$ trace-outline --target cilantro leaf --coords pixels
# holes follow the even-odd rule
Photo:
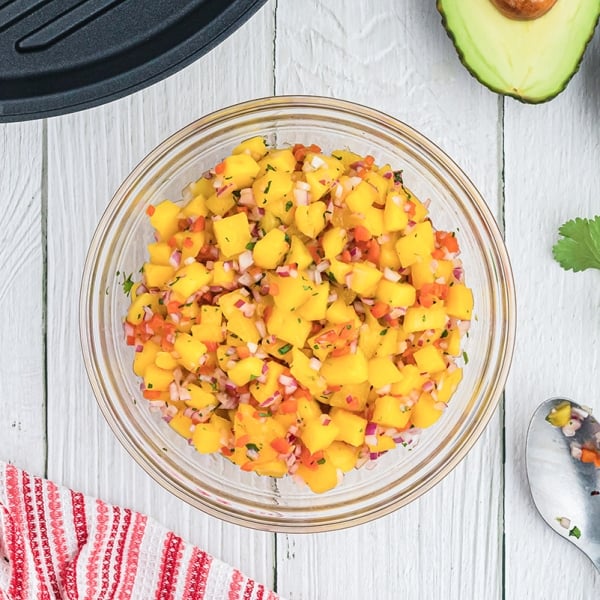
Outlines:
[[[574,526],[569,532],[569,536],[570,536],[574,537],[578,539],[581,537],[581,533],[580,529],[576,526]]]
[[[564,223],[559,229],[559,233],[562,237],[553,247],[553,256],[562,267],[567,270],[571,269],[576,272],[591,268],[600,269],[600,214],[592,219],[577,218]]]
[[[123,290],[125,294],[129,296],[134,284],[132,277],[132,273],[127,277],[125,279],[125,275],[123,273],[124,280],[122,283]]]

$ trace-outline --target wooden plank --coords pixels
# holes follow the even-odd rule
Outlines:
[[[2,223],[0,238],[0,280],[4,282],[0,289],[0,303],[5,307],[0,339],[0,395],[3,411],[0,421],[1,459],[38,474],[44,474],[46,454],[45,420],[44,313],[44,242],[42,233],[45,225],[42,195],[43,169],[43,122],[0,125],[0,211]]]
[[[267,584],[272,586],[273,536],[224,524],[192,508],[161,489],[137,466],[116,441],[97,408],[83,368],[79,349],[77,292],[86,250],[96,223],[118,185],[142,157],[165,137],[203,114],[246,99],[271,94],[273,87],[272,49],[274,2],[262,9],[246,24],[214,51],[180,73],[142,92],[106,106],[49,121],[49,223],[48,249],[49,271],[49,310],[53,317],[48,329],[49,395],[48,414],[49,432],[49,471],[52,478],[84,491],[147,513],[193,542]]]
[[[600,366],[600,348],[598,337],[600,322],[598,308],[600,297],[597,272],[564,272],[552,258],[551,249],[558,237],[557,228],[567,220],[577,217],[592,217],[600,213],[598,171],[600,160],[600,138],[597,125],[597,63],[594,58],[600,50],[600,39],[596,36],[587,53],[581,69],[564,93],[548,104],[531,107],[507,100],[505,113],[506,159],[506,237],[513,264],[518,295],[519,339],[506,392],[507,415],[506,424],[506,597],[596,598],[600,577],[589,561],[573,546],[552,532],[537,515],[527,485],[524,456],[528,419],[539,403],[552,396],[563,395],[600,411],[600,403],[596,387],[590,387]],[[557,575],[568,564],[568,578]],[[542,557],[531,569],[531,557]],[[536,360],[541,351],[546,360]]]
[[[499,171],[501,163],[498,98],[480,86],[465,72],[442,28],[434,3],[407,3],[385,0],[371,4],[353,0],[322,2],[312,0],[301,3],[281,0],[277,17],[276,58],[277,93],[312,93],[356,101],[387,112],[419,129],[449,153],[472,178],[497,214],[501,214]],[[502,598],[502,467],[501,412],[497,412],[485,434],[462,464],[437,487],[406,508],[377,521],[345,531],[314,535],[278,535],[278,590],[289,599],[386,598],[415,594],[421,598]]]

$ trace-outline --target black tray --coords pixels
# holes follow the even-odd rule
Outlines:
[[[216,45],[254,14],[265,0],[0,0],[0,122],[17,121],[61,114],[97,105],[125,95],[159,80],[189,64]],[[223,77],[235,77],[235,73],[224,73]]]

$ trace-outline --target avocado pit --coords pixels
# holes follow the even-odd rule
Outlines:
[[[548,12],[555,4],[557,0],[490,0],[502,14],[509,18],[517,20],[531,20],[539,18]]]

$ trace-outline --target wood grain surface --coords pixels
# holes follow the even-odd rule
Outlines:
[[[1,300],[7,311],[0,330],[0,387],[5,416],[0,421],[0,458],[91,494],[147,513],[188,539],[274,588],[291,600],[321,600],[414,597],[426,599],[593,599],[600,594],[600,578],[581,552],[549,530],[535,512],[527,487],[523,454],[527,424],[533,409],[547,397],[561,394],[585,404],[600,406],[595,387],[599,370],[600,284],[597,272],[567,273],[551,260],[558,226],[566,219],[600,213],[597,167],[600,163],[599,84],[600,46],[597,36],[569,89],[547,105],[527,106],[495,95],[477,83],[463,68],[441,25],[434,2],[385,0],[270,0],[256,15],[216,49],[180,73],[141,92],[102,107],[46,121],[0,126],[0,252]],[[315,94],[358,102],[386,112],[418,129],[449,154],[476,184],[504,230],[515,276],[518,300],[518,334],[515,358],[503,400],[482,437],[462,463],[435,488],[410,505],[375,522],[332,533],[274,535],[226,524],[191,508],[157,486],[119,445],[96,405],[82,364],[78,329],[79,283],[88,245],[99,218],[121,181],[145,154],[167,136],[202,115],[240,101],[275,94]]]

